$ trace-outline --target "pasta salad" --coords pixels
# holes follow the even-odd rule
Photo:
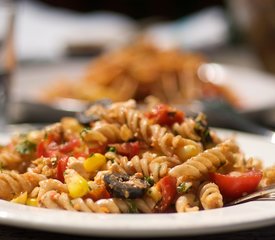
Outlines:
[[[205,114],[200,113],[195,118],[187,117],[185,113],[165,104],[148,104],[147,108],[140,109],[134,100],[115,103],[100,102],[91,106],[86,112],[80,114],[74,118],[68,117],[62,118],[60,122],[50,125],[42,129],[14,136],[8,144],[0,148],[0,161],[1,165],[0,182],[0,199],[36,207],[96,213],[153,213],[186,212],[222,208],[226,202],[275,182],[275,167],[263,168],[261,161],[254,158],[247,158],[241,151],[234,138],[226,139],[219,138],[215,132],[209,128]]]

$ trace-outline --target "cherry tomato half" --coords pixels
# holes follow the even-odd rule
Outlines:
[[[65,157],[61,157],[58,161],[57,166],[57,173],[56,173],[57,175],[56,176],[59,181],[64,182],[64,171],[66,170],[69,157],[67,156],[63,156]]]
[[[62,153],[68,153],[74,150],[75,148],[80,146],[80,140],[76,138],[72,139],[69,141],[59,146],[59,151]]]
[[[111,146],[115,147],[117,153],[121,155],[126,156],[129,158],[135,157],[134,156],[139,154],[140,150],[140,144],[137,140],[137,142],[133,142],[118,144],[112,144]]]
[[[225,198],[234,199],[235,199],[244,195],[252,192],[255,191],[262,177],[262,172],[254,170],[244,173],[239,176],[225,175],[217,173],[211,173],[210,175],[210,179],[216,184],[217,184],[222,194]]]
[[[158,104],[153,108],[151,112],[147,113],[146,115],[148,118],[153,120],[153,122],[161,125],[165,125],[170,126],[177,122],[178,123],[182,123],[184,119],[184,114],[183,112],[171,109],[172,108],[167,105],[163,104]]]
[[[89,154],[98,153],[105,154],[107,145],[105,143],[104,145],[100,145],[91,147],[89,149]]]
[[[175,177],[169,176],[164,176],[157,184],[158,187],[159,185],[162,194],[162,198],[160,203],[158,205],[156,210],[159,212],[165,212],[170,206],[174,200],[177,193],[176,188],[176,183],[177,181]]]
[[[37,157],[53,157],[57,156],[58,152],[58,146],[55,142],[51,142],[49,143],[46,141],[41,141],[37,146],[36,153]]]

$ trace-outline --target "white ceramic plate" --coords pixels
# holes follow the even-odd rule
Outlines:
[[[256,201],[225,208],[212,210],[189,213],[161,214],[136,214],[114,215],[83,213],[58,210],[42,209],[15,204],[0,200],[0,223],[10,225],[49,231],[86,235],[112,236],[123,237],[175,236],[198,235],[202,234],[241,230],[275,224],[275,212],[269,210],[275,208],[275,201]],[[241,147],[248,156],[257,156],[264,160],[265,165],[270,165],[275,163],[275,145],[270,143],[266,138],[238,132],[234,132]],[[227,136],[232,135],[232,131],[219,130],[219,133]]]
[[[242,106],[242,112],[257,112],[261,110],[266,109],[275,108],[275,96],[274,92],[275,86],[275,76],[270,74],[249,68],[227,65],[222,64],[210,63],[211,64],[206,64],[201,68],[210,80],[218,84],[222,84],[228,86],[238,97]]]

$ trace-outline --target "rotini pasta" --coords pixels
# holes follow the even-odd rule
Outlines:
[[[151,109],[145,108],[140,110],[134,100],[119,103],[93,105],[84,113],[75,118],[64,118],[58,123],[21,135],[14,136],[9,144],[0,148],[0,161],[1,165],[0,182],[0,199],[37,207],[96,213],[151,213],[174,212],[182,213],[223,207],[226,202],[250,191],[254,191],[258,187],[265,186],[275,182],[275,167],[264,169],[260,161],[254,158],[247,158],[241,151],[234,138],[220,139],[213,130],[209,128],[206,117],[202,113],[194,118],[186,117],[184,113],[172,107],[156,102]],[[255,188],[235,192],[228,189],[223,185],[221,179],[225,178],[240,181],[238,177],[244,175],[251,177],[255,184]]]
[[[201,204],[204,210],[205,209],[210,209],[219,208],[223,207],[223,198],[219,190],[218,186],[215,183],[203,182],[200,188],[199,195]]]

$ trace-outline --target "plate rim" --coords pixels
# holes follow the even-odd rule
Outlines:
[[[48,209],[44,209],[15,204],[0,199],[0,223],[6,225],[46,231],[77,235],[94,236],[131,237],[149,237],[172,236],[191,236],[235,231],[261,227],[275,224],[275,214],[268,210],[275,207],[275,202],[251,202],[236,206],[197,212],[185,213],[155,214],[99,214],[76,212]],[[261,141],[264,145],[268,144],[270,148],[274,146],[266,137],[232,130],[220,129],[215,128],[219,136],[237,134],[237,139],[251,139],[256,142]],[[235,216],[239,211],[245,214]],[[34,218],[29,218],[30,214]]]

